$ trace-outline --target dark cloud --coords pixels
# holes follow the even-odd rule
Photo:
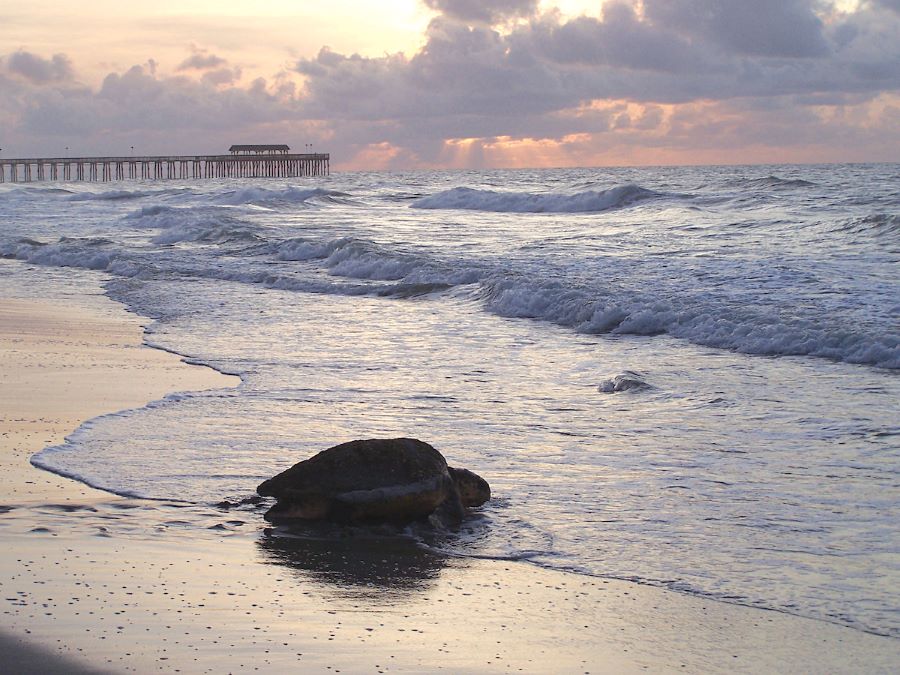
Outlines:
[[[446,17],[466,23],[476,23],[492,25],[514,18],[524,18],[532,16],[536,13],[539,0],[424,0],[424,4],[430,8],[440,12]]]
[[[886,8],[894,11],[895,12],[900,13],[900,0],[875,0],[875,4]]]
[[[241,77],[241,68],[218,68],[220,69],[210,70],[204,73],[201,78],[203,82],[216,86],[234,85]]]
[[[578,17],[562,23],[553,15],[531,23],[527,30],[520,30],[510,37],[517,48],[533,52],[561,64],[579,64],[587,66],[610,66],[620,68],[668,72],[694,71],[703,66],[704,49],[674,32],[660,30],[653,25],[639,19],[633,7],[623,3],[613,3],[606,6],[602,20],[589,17]]]
[[[565,107],[574,100],[557,79],[557,74],[524,52],[511,50],[507,40],[495,31],[482,27],[471,27],[442,19],[432,22],[426,47],[410,59],[400,54],[375,58],[340,55],[324,48],[316,58],[298,62],[296,69],[307,77],[304,105],[309,114],[316,117],[341,116],[358,119],[398,119],[480,115],[504,117],[547,112]]]
[[[56,54],[50,59],[46,59],[26,51],[20,50],[10,55],[6,60],[6,66],[9,72],[22,77],[36,84],[44,84],[52,82],[58,82],[72,79],[74,75],[72,64],[69,58],[63,54]]]
[[[252,137],[255,127],[277,128],[286,123],[295,125],[294,133],[305,127],[297,112],[297,102],[272,93],[264,80],[257,80],[248,87],[221,86],[221,82],[198,81],[187,77],[163,77],[155,75],[146,66],[135,66],[122,73],[109,73],[98,90],[82,86],[39,86],[23,80],[14,81],[0,75],[0,119],[9,122],[0,126],[0,137],[4,148],[28,142],[31,148],[45,148],[52,154],[60,153],[64,145],[85,148],[86,153],[119,152],[131,145],[154,148],[158,152],[208,152],[227,148],[236,136]]]
[[[823,33],[824,24],[814,11],[816,5],[808,0],[678,0],[643,0],[644,15],[655,25],[667,27],[687,36],[716,44],[725,51],[751,56],[801,58],[806,57],[822,57],[830,52]]]
[[[765,56],[747,53],[743,43],[727,52],[722,35],[708,36],[706,27],[693,36],[686,36],[681,24],[673,26],[654,9],[656,0],[644,0],[646,16],[641,20],[631,7],[621,3],[608,6],[603,20],[584,17],[562,22],[556,15],[540,17],[505,34],[486,27],[466,26],[440,18],[431,23],[424,48],[410,59],[400,55],[372,58],[342,55],[326,49],[313,59],[302,59],[295,68],[306,77],[304,109],[311,117],[361,120],[458,117],[489,123],[494,116],[509,124],[515,118],[564,110],[594,99],[626,99],[648,103],[680,103],[700,99],[724,99],[746,96],[778,96],[798,94],[851,93],[900,89],[900,44],[890,42],[889,34],[900,29],[896,19],[890,25],[856,17],[843,36],[851,40],[840,48],[829,46],[818,58],[809,58],[815,39],[795,56],[774,56],[785,51],[775,38],[766,43]],[[781,16],[803,15],[797,2],[788,0]],[[486,130],[475,125],[466,136],[477,137]],[[818,26],[817,39],[826,40]],[[694,10],[707,3],[697,1]]]
[[[564,115],[592,101],[625,100],[645,105],[745,99],[785,101],[801,110],[805,101],[844,101],[900,90],[900,22],[894,15],[864,8],[827,25],[816,15],[817,0],[760,0],[759,4],[724,0],[643,0],[640,13],[628,2],[607,2],[602,18],[581,17],[565,20],[555,13],[533,16],[502,33],[482,23],[465,25],[445,15],[431,22],[424,47],[412,57],[401,55],[370,58],[324,50],[315,58],[298,61],[295,69],[305,76],[302,112],[344,133],[351,128],[378,141],[403,145],[425,153],[433,152],[432,138],[488,138],[498,136],[557,139],[568,133],[604,133],[610,129],[632,130],[659,125],[658,114],[643,117],[632,112]]]

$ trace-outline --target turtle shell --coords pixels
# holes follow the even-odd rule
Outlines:
[[[260,495],[277,497],[278,502],[269,514],[289,518],[322,518],[345,521],[368,520],[409,520],[429,515],[449,497],[459,499],[444,458],[437,450],[425,442],[409,438],[357,440],[335,446],[297,464],[259,485],[257,490]]]

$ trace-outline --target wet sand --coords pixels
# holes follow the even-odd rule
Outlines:
[[[233,386],[236,379],[183,363],[175,356],[141,346],[141,320],[92,289],[63,302],[18,291],[16,274],[0,278],[0,541],[8,553],[0,558],[0,653],[21,672],[74,672],[72,663],[97,672],[287,672],[535,672],[891,672],[900,661],[900,641],[813,620],[707,600],[627,582],[544,570],[524,562],[452,558],[424,551],[407,540],[374,534],[338,539],[295,538],[289,532],[269,529],[256,508],[233,509],[119,498],[33,468],[28,457],[47,445],[59,443],[83,421],[102,413],[138,406],[174,391]]]

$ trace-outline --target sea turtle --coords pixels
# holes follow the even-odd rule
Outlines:
[[[460,523],[465,513],[465,507],[478,506],[490,499],[490,487],[485,480],[468,470],[449,467],[441,453],[427,443],[411,438],[353,440],[327,449],[260,484],[256,490],[260,495],[276,497],[277,502],[266,514],[267,520],[328,520],[340,522],[379,521],[407,522],[435,515],[444,524]]]

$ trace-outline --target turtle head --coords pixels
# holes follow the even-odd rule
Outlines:
[[[491,498],[491,492],[489,484],[482,478],[473,472],[466,469],[461,469],[448,467],[450,475],[455,484],[460,496],[463,505],[469,507],[480,506]]]

